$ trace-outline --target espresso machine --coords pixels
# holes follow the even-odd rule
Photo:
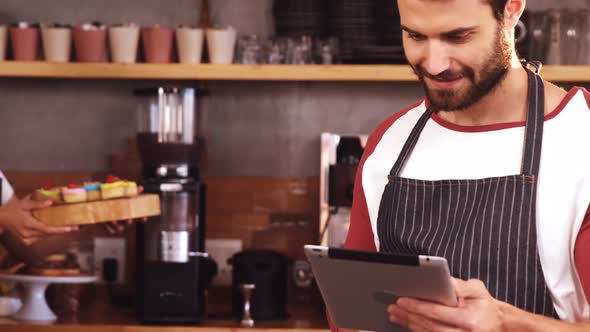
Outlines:
[[[137,223],[137,317],[140,323],[149,324],[187,325],[200,322],[205,314],[205,291],[217,269],[205,250],[206,206],[206,184],[201,180],[199,164],[203,141],[199,136],[199,108],[196,102],[203,92],[193,88],[159,87],[161,88],[136,90],[135,93],[142,101],[138,116],[139,121],[137,137],[138,146],[143,165],[143,192],[159,194],[161,203],[161,215],[150,219],[144,223]]]
[[[367,135],[347,135],[328,133],[321,134],[320,179],[320,228],[319,243],[332,247],[343,247],[350,223],[350,215],[353,197],[355,177],[367,140]]]

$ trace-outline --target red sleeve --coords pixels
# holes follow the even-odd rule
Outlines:
[[[369,251],[377,251],[374,240],[374,236],[370,221],[370,218],[363,188],[362,181],[362,175],[365,161],[374,149],[376,144],[374,142],[372,135],[367,144],[355,177],[353,200],[351,212],[351,220],[344,247],[350,249]]]
[[[574,252],[574,258],[577,271],[587,299],[590,302],[590,206],[586,214],[577,238],[576,240]],[[590,93],[582,88],[588,105],[590,108]]]
[[[587,212],[575,243],[574,256],[576,268],[583,288],[585,292],[586,297],[590,302],[590,207]]]

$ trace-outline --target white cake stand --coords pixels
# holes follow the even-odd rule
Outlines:
[[[49,307],[45,298],[45,292],[48,286],[53,283],[64,284],[73,284],[92,283],[98,280],[96,276],[74,276],[60,277],[34,276],[14,274],[0,274],[0,280],[11,281],[21,283],[25,288],[26,292],[21,309],[11,317],[19,320],[45,322],[55,321],[57,317]]]

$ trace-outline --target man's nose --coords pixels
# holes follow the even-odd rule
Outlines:
[[[449,69],[450,65],[450,59],[448,54],[448,50],[439,42],[434,40],[429,43],[425,59],[423,63],[423,67],[430,75],[435,76]]]

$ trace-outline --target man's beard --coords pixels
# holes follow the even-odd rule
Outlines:
[[[452,111],[463,110],[473,105],[490,93],[499,85],[506,76],[511,63],[511,46],[501,28],[499,26],[495,40],[488,57],[484,64],[483,68],[479,70],[478,74],[479,80],[476,81],[475,69],[463,65],[460,70],[455,72],[447,70],[435,76],[431,75],[424,70],[422,66],[418,64],[414,66],[414,71],[418,76],[424,87],[428,99],[430,103],[436,110],[445,111]],[[443,81],[451,81],[463,77],[468,80],[469,87],[460,90],[446,89],[430,89],[426,83],[425,78],[442,80]]]

